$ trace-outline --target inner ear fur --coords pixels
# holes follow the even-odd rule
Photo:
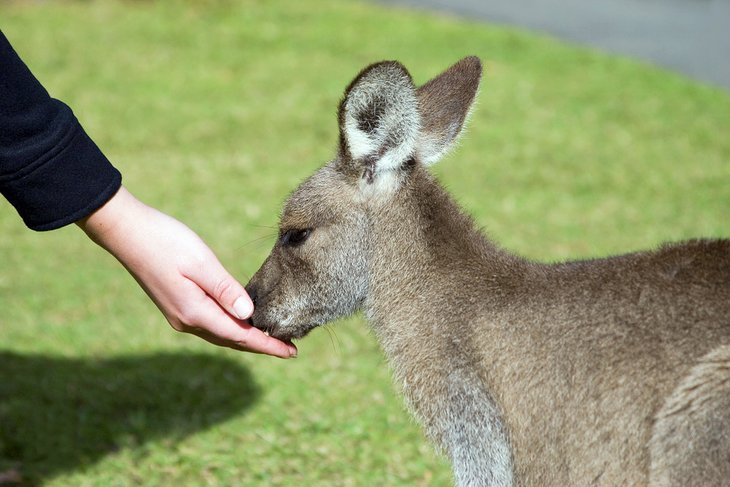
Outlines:
[[[460,60],[438,76],[432,79],[417,89],[417,94],[421,123],[421,133],[417,151],[418,160],[427,165],[436,162],[452,147],[463,127],[478,90],[482,73],[481,61],[476,56],[470,56]]]
[[[361,174],[371,181],[377,174],[398,169],[414,157],[420,129],[420,119],[415,87],[410,75],[404,66],[395,61],[383,61],[369,66],[362,70],[349,85],[340,104],[338,116],[340,133],[340,158],[342,165]]]

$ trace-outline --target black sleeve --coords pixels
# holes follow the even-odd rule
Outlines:
[[[101,206],[117,192],[121,184],[121,176],[83,129],[70,108],[60,101],[52,98],[17,55],[4,34],[0,30],[0,193],[13,205],[28,227],[34,230],[51,230],[74,222],[90,214]]]

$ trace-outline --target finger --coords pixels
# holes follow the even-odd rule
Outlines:
[[[221,339],[203,330],[196,330],[190,332],[210,343],[221,347],[230,348],[239,351],[258,354],[268,355],[286,359],[291,358],[296,358],[298,352],[295,346],[291,343],[285,342],[288,348],[288,352],[283,355],[276,352],[268,351],[264,351],[257,348],[255,349],[250,348],[249,345]]]
[[[202,266],[189,273],[185,274],[186,277],[194,282],[210,296],[224,309],[229,313],[239,319],[244,320],[250,317],[253,312],[254,306],[244,287],[234,278],[229,274],[218,260],[211,254],[209,261]]]
[[[244,351],[249,353],[260,354],[266,354],[257,350],[248,349],[237,343],[232,343],[228,340],[224,340],[204,330],[199,329],[195,329],[190,331],[190,333],[214,345],[226,348],[230,348],[239,351]]]
[[[215,303],[210,301],[201,305],[200,313],[197,320],[196,328],[190,331],[212,343],[244,351],[259,353],[285,358],[295,357],[297,353],[296,347],[292,344],[281,341],[265,334],[260,330],[247,323],[236,320],[226,313]]]
[[[268,355],[286,359],[297,357],[296,348],[291,344],[286,344],[275,339],[271,339],[277,343],[273,345],[258,343],[254,340],[249,339],[237,341],[232,341],[227,339],[223,339],[204,330],[200,329],[190,330],[190,333],[195,335],[215,345],[245,352]],[[283,343],[283,348],[279,345]]]

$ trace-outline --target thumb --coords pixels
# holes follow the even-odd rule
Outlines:
[[[209,262],[209,264],[198,270],[198,276],[188,275],[187,277],[193,281],[219,304],[223,308],[230,314],[239,319],[244,320],[250,317],[254,311],[254,306],[243,285],[241,284],[227,272],[216,258],[212,258],[213,262]]]

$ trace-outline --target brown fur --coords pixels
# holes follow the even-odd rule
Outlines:
[[[590,485],[730,485],[730,240],[697,240],[615,257],[555,264],[534,263],[505,251],[486,239],[427,171],[425,162],[439,157],[458,135],[477,89],[481,68],[476,58],[467,58],[417,90],[406,83],[402,66],[393,62],[373,65],[361,73],[348,88],[340,110],[340,155],[301,185],[288,200],[281,219],[281,230],[309,229],[308,239],[294,247],[280,241],[247,287],[257,302],[252,323],[283,339],[299,338],[319,324],[363,308],[411,408],[435,443],[451,458],[457,485],[585,486]],[[386,89],[380,98],[390,99],[387,86],[405,91],[403,105],[416,94],[417,107],[347,104],[354,95],[368,101],[367,83]],[[418,124],[419,137],[410,151],[408,127],[396,126],[396,138],[377,132],[409,108],[403,123]],[[396,169],[384,161],[395,143],[404,158]],[[368,155],[352,158],[351,151]]]

